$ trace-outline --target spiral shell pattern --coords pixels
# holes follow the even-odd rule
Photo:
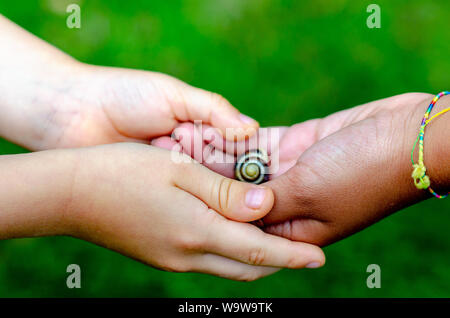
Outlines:
[[[268,164],[269,160],[268,156],[266,152],[260,149],[257,149],[248,151],[239,157],[236,163],[235,168],[235,175],[236,179],[242,181],[257,184],[268,181]]]

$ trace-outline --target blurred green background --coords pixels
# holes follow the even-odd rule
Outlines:
[[[0,1],[0,12],[25,28],[84,62],[97,64],[154,70],[170,74],[196,86],[221,93],[243,112],[257,118],[262,125],[289,125],[373,100],[405,92],[417,91],[435,93],[450,88],[450,68],[449,1],[377,1],[381,8],[381,29],[366,28],[367,7],[372,1],[329,0],[297,1],[268,0],[104,1],[49,0],[35,1]],[[318,270],[284,270],[270,277],[251,283],[235,282],[200,274],[178,274],[161,272],[115,253],[82,241],[64,237],[0,241],[0,297],[27,296],[230,297],[450,297],[450,199],[440,201],[434,199],[404,210],[353,236],[326,248],[327,266]],[[65,288],[66,266],[73,262],[82,267],[82,288],[76,291]],[[66,28],[66,5],[77,2],[81,7],[82,26],[79,30]],[[373,263],[380,264],[382,272],[382,289],[367,289],[366,284],[366,267]],[[0,139],[0,154],[19,153],[26,150]]]

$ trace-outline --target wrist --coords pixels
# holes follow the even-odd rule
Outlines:
[[[81,63],[44,41],[36,37],[0,15],[0,36],[2,47],[0,51],[0,136],[33,150],[49,149],[58,146],[58,142],[64,135],[61,125],[69,126],[70,122],[78,119],[82,116],[73,105],[79,107],[81,94],[71,95],[72,88],[77,82],[77,73],[83,68]]]
[[[70,196],[67,197],[65,207],[65,216],[63,222],[64,234],[83,239],[93,241],[97,241],[96,236],[101,234],[99,227],[103,220],[110,210],[110,202],[115,201],[110,197],[111,193],[115,197],[117,188],[120,183],[117,179],[121,174],[121,170],[115,168],[115,160],[123,155],[117,153],[115,144],[102,146],[79,148],[73,150],[74,162],[71,177]],[[111,184],[117,184],[113,188]]]
[[[426,111],[434,96],[430,94],[418,94],[412,100],[408,100],[403,107],[394,111],[399,121],[398,130],[394,131],[393,136],[397,135],[402,136],[401,151],[398,152],[393,159],[393,163],[397,162],[400,172],[397,177],[403,181],[399,184],[404,184],[399,191],[399,200],[409,205],[431,197],[431,194],[426,190],[416,188],[412,175],[413,169],[411,159],[411,152],[413,148],[414,142],[418,136],[422,120]],[[426,173],[429,177],[431,182],[431,188],[439,194],[447,193],[449,189],[449,168],[448,161],[445,160],[450,154],[449,142],[450,138],[450,131],[446,128],[450,123],[449,118],[445,114],[440,117],[432,121],[429,125],[425,127],[424,144],[424,163],[427,169]],[[450,99],[445,96],[437,101],[432,111],[430,117],[449,106]],[[413,155],[414,162],[418,164],[418,158],[419,148],[417,143]],[[394,137],[393,140],[398,139]]]
[[[439,194],[447,194],[450,190],[450,167],[449,163],[450,153],[450,113],[446,113],[436,118],[425,127],[424,148],[424,163],[427,169],[427,175],[430,177],[432,189]],[[450,96],[448,95],[442,97],[438,100],[431,113],[430,117],[445,109],[450,107]]]
[[[57,151],[49,151],[27,154],[4,156],[0,156],[0,169],[2,177],[0,181],[0,239],[57,235],[63,235],[68,234],[70,225],[68,215],[72,199],[72,182],[76,167],[75,150],[59,150]]]
[[[80,63],[73,61],[67,61],[63,63],[59,63],[43,73],[34,72],[30,73],[22,72],[8,79],[0,79],[0,95],[4,97],[0,98],[0,136],[31,150],[40,150],[60,148],[60,142],[64,136],[64,130],[71,126],[75,120],[81,118],[79,97],[75,92],[77,85],[78,75],[82,69]]]

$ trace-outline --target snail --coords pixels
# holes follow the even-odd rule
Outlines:
[[[242,181],[257,184],[268,181],[268,174],[269,170],[268,165],[269,159],[267,154],[264,150],[258,149],[248,151],[239,157],[236,163],[235,168],[235,175],[236,179]]]

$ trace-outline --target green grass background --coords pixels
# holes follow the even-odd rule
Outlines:
[[[435,93],[450,88],[449,74],[450,68],[449,1],[376,1],[381,7],[382,29],[367,29],[366,24],[366,7],[373,1],[327,0],[301,1],[259,0],[111,1],[22,0],[0,2],[0,12],[25,28],[84,62],[159,71],[173,75],[193,85],[223,94],[240,110],[255,117],[263,125],[289,125],[366,102],[400,93],[416,91]],[[200,274],[177,274],[158,271],[115,253],[82,241],[62,237],[0,241],[0,297],[41,296],[222,297],[450,297],[450,199],[441,201],[430,200],[400,212],[353,236],[326,248],[327,266],[317,270],[284,270],[270,277],[251,283],[235,282]],[[80,3],[83,28],[70,30],[65,25],[67,3]],[[72,262],[82,267],[82,288],[77,290],[66,289],[66,266]],[[373,263],[380,264],[382,272],[382,289],[367,289],[366,284],[366,266]],[[0,139],[0,154],[19,153],[26,150]]]

